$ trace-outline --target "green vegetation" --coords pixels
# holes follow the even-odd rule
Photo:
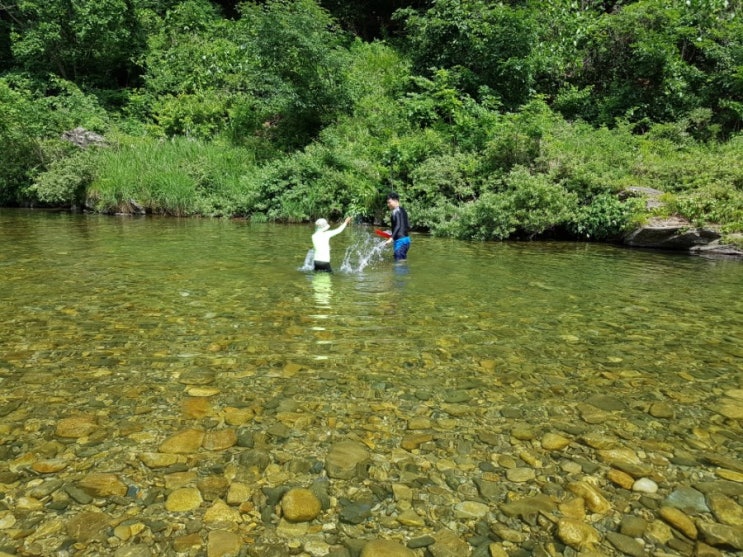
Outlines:
[[[101,212],[147,212],[176,215],[242,216],[256,220],[295,222],[353,214],[372,222],[385,214],[384,194],[397,189],[418,230],[465,239],[564,237],[608,241],[653,215],[632,191],[649,187],[663,192],[659,216],[680,215],[697,225],[718,225],[726,235],[743,231],[743,10],[727,0],[549,1],[503,2],[448,0],[354,3],[308,0],[241,2],[198,0],[137,0],[70,3],[64,0],[30,0],[0,7],[0,205],[82,207]],[[60,139],[63,132],[79,127],[105,135],[107,146],[80,148]]]

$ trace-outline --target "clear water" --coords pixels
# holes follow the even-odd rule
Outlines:
[[[739,389],[743,362],[743,263],[575,243],[469,243],[415,235],[407,263],[397,265],[369,228],[353,226],[331,241],[334,275],[309,273],[311,227],[213,220],[110,217],[4,210],[0,213],[0,339],[0,385],[10,388],[23,381],[26,395],[59,387],[77,393],[79,404],[114,395],[119,386],[135,379],[155,382],[198,369],[266,377],[289,366],[391,388],[412,385],[442,391],[482,378],[539,400],[547,387],[561,397],[611,389],[612,377],[638,378],[643,392],[620,394],[631,397],[697,379]],[[327,388],[325,383],[305,388]]]

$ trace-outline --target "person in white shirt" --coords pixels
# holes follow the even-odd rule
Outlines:
[[[326,219],[322,218],[318,219],[315,223],[315,231],[312,236],[312,240],[314,251],[314,270],[319,271],[332,273],[330,262],[330,238],[342,232],[351,221],[351,217],[347,217],[341,225],[330,231],[330,226]]]

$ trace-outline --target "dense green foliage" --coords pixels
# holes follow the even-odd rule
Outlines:
[[[252,219],[303,222],[322,216],[337,219],[349,213],[370,221],[385,218],[384,193],[397,189],[417,229],[464,239],[537,238],[545,235],[610,241],[652,214],[632,192],[648,187],[663,191],[661,215],[680,214],[695,224],[718,224],[725,233],[743,232],[743,9],[727,0],[546,1],[501,2],[450,0],[345,3],[328,0],[273,0],[254,2],[194,0],[27,0],[11,5],[0,3],[0,204],[84,207],[101,212],[149,212],[178,215],[244,216]],[[108,146],[82,149],[60,139],[62,132],[78,127],[104,134]]]

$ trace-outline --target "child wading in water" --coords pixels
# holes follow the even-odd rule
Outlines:
[[[312,237],[314,252],[314,271],[332,272],[330,261],[330,238],[342,232],[351,221],[351,217],[347,217],[342,224],[335,229],[331,230],[327,220],[323,218],[318,219],[315,223],[315,231]]]

